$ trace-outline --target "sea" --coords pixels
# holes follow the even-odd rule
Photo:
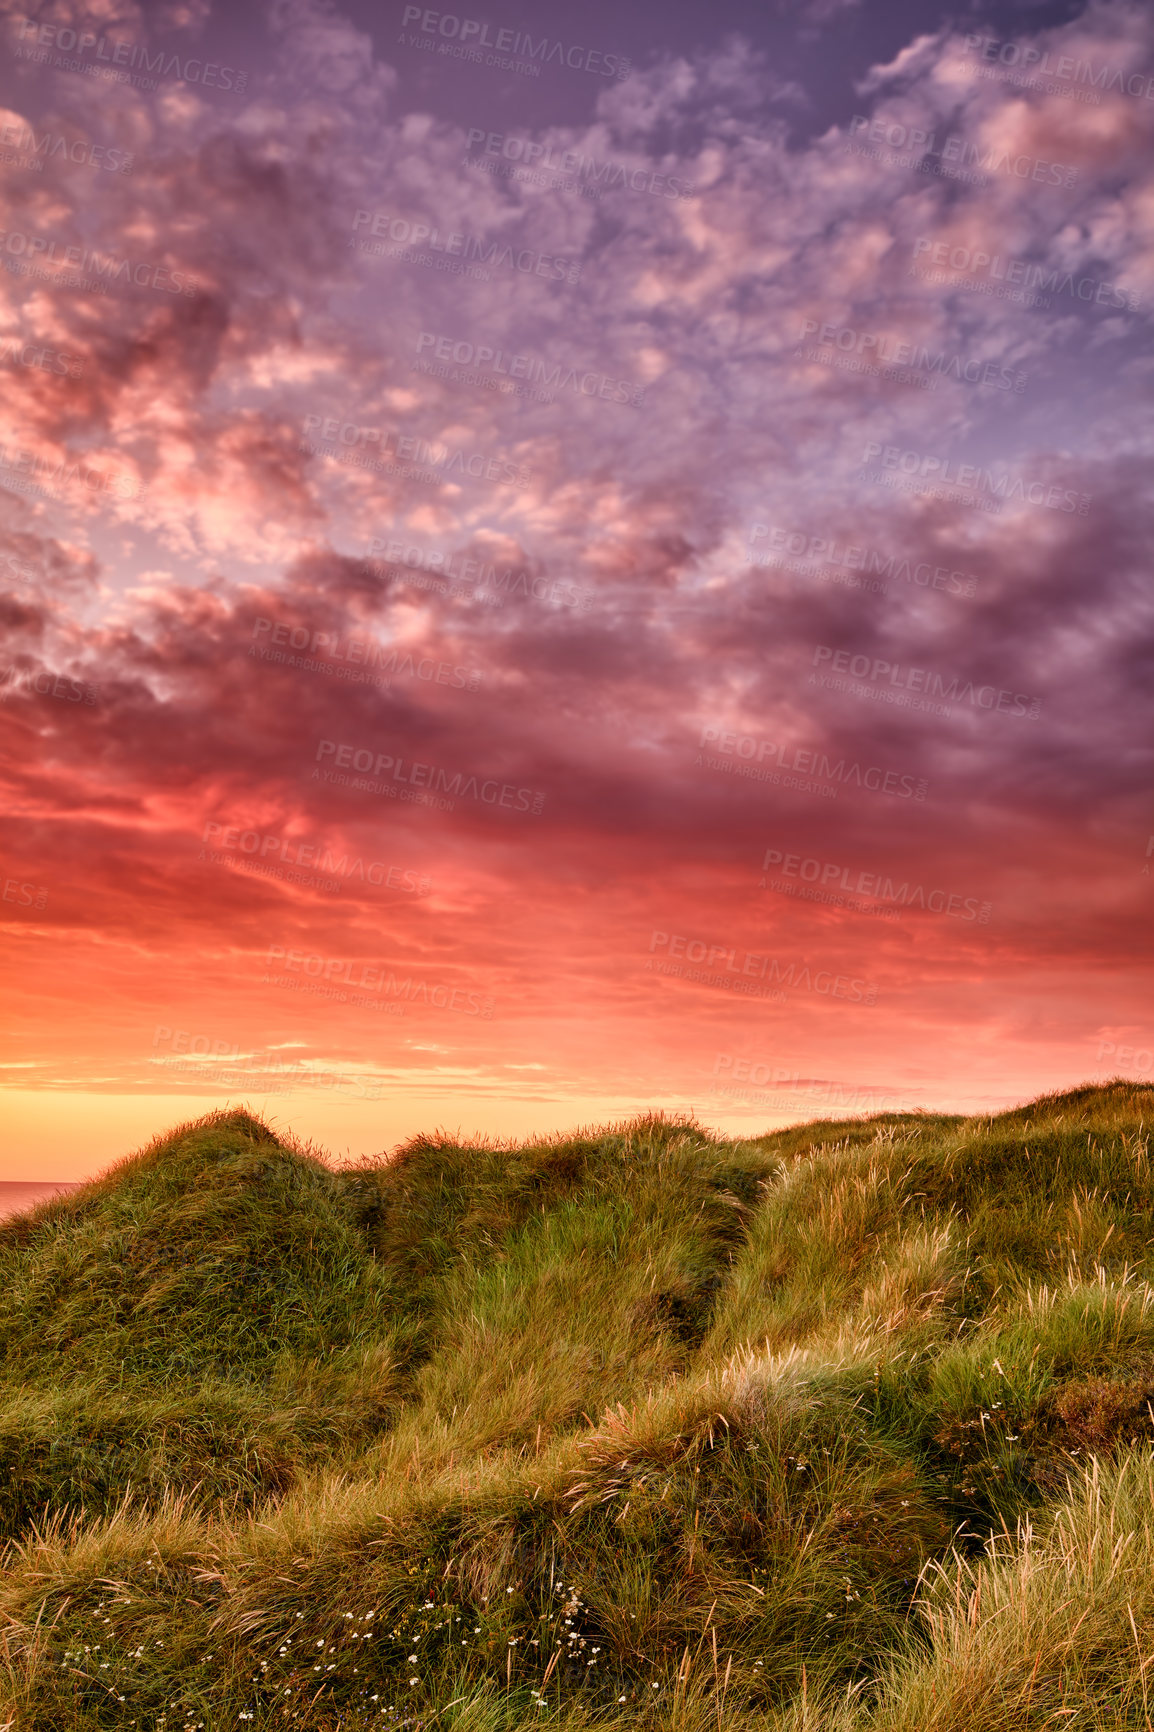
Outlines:
[[[19,1181],[0,1181],[0,1219],[31,1208],[45,1199],[72,1191],[80,1187],[77,1182]]]

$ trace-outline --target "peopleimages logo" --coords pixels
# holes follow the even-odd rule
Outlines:
[[[180,1029],[175,1029],[168,1025],[156,1025],[154,1031],[153,1046],[169,1045],[174,1053],[217,1058],[241,1058],[241,1050],[238,1044],[210,1036]]]
[[[383,1097],[383,1086],[366,1084],[365,1078],[349,1073],[314,1070],[306,1063],[287,1061],[262,1061],[255,1053],[242,1054],[238,1045],[211,1036],[158,1024],[154,1030],[153,1049],[166,1046],[171,1050],[148,1061],[164,1068],[165,1074],[177,1073],[199,1083],[234,1089],[250,1089],[261,1094],[283,1096],[293,1092],[298,1087],[310,1090],[329,1089],[351,1090],[364,1099],[377,1100]],[[233,1064],[221,1065],[219,1060],[233,1060]]]
[[[265,646],[258,644],[262,635],[269,634],[271,645],[287,645],[293,650],[308,651],[307,657],[299,658],[308,666],[321,659],[353,664],[452,688],[474,692],[480,689],[483,671],[426,657],[414,659],[413,655],[371,639],[352,637],[343,638],[339,633],[318,630],[311,633],[307,627],[274,622],[262,617],[253,622],[252,637],[257,641],[247,653],[296,665],[297,658],[266,654]]]
[[[965,36],[965,49],[986,62],[1009,68],[1021,68],[1024,72],[1091,87],[1103,91],[1114,91],[1154,101],[1154,76],[1101,62],[1084,61],[1068,55],[1054,56],[1030,43],[1020,43],[977,34]]]
[[[339,879],[401,890],[420,896],[428,894],[431,880],[415,871],[353,854],[351,859],[347,848],[340,852],[329,845],[229,826],[216,821],[206,821],[201,840],[222,851],[234,852],[274,866],[307,867]]]
[[[895,122],[855,115],[850,122],[849,137],[854,140],[869,139],[867,144],[852,143],[844,147],[849,153],[881,159],[883,146],[891,151],[908,149],[909,155],[894,159],[895,165],[916,167],[921,171],[985,186],[987,171],[1023,180],[1072,188],[1078,175],[1076,167],[998,148],[971,143],[959,134],[948,134],[938,150],[935,133]]]
[[[568,390],[579,396],[639,406],[645,388],[626,380],[613,378],[600,373],[567,367],[560,363],[552,365],[539,357],[512,354],[488,344],[480,344],[422,331],[417,342],[418,356],[428,349],[440,361],[460,367],[490,367],[493,373],[540,385],[545,391]],[[419,370],[430,371],[427,363]]]
[[[530,33],[506,27],[492,28],[487,21],[468,19],[415,5],[405,5],[401,26],[417,25],[421,32],[442,38],[444,46],[454,43],[471,58],[480,59],[479,49],[493,50],[498,55],[508,55],[537,66],[555,63],[608,78],[625,78],[631,69],[629,60],[622,56],[590,49],[544,37],[535,41]]]
[[[1037,720],[1040,714],[1040,698],[986,685],[975,687],[971,681],[962,681],[956,676],[947,682],[943,676],[930,670],[903,665],[889,660],[818,645],[813,651],[812,666],[817,667],[828,662],[833,672],[850,674],[854,679],[867,679],[875,683],[886,679],[889,686],[940,700],[968,704],[972,707]]]
[[[143,486],[128,475],[118,475],[94,468],[88,463],[52,462],[36,453],[9,448],[0,443],[0,467],[27,477],[37,485],[37,490],[57,493],[70,487],[82,487],[95,494],[110,494],[120,499],[137,499],[143,495]]]
[[[527,468],[505,457],[446,446],[417,436],[390,433],[382,440],[380,429],[310,413],[304,420],[304,435],[298,449],[308,455],[324,457],[350,466],[401,475],[437,485],[442,481],[487,480],[524,488],[530,485],[533,477]],[[337,446],[335,453],[325,447]]]
[[[454,593],[469,595],[481,600],[500,602],[506,597],[537,600],[588,611],[592,604],[594,593],[591,589],[579,589],[569,582],[533,574],[526,569],[500,568],[495,564],[449,552],[408,547],[402,542],[374,536],[369,549],[370,568],[377,575],[393,575],[445,593],[447,586],[456,586]]]
[[[198,286],[183,273],[164,265],[121,257],[74,245],[66,245],[20,231],[0,230],[0,248],[18,263],[5,261],[6,268],[18,274],[42,275],[44,280],[57,281],[63,286],[89,288],[102,292],[109,287],[136,286],[174,294],[195,295]],[[46,265],[64,268],[55,277],[41,268]]]
[[[737,990],[751,990],[746,981],[764,980],[852,1002],[874,1006],[877,998],[877,983],[827,970],[811,971],[809,964],[792,961],[783,965],[780,959],[698,939],[653,929],[649,952],[663,951],[663,958],[685,957],[686,962],[703,964],[706,971],[719,969],[725,971],[714,978],[707,973],[702,977],[705,984],[735,985],[728,976],[739,976]],[[679,969],[658,968],[658,972],[682,973]],[[690,973],[686,978],[698,978]]]
[[[7,566],[11,576],[11,580],[21,584],[34,585],[39,582],[39,574],[36,565],[13,553],[0,555],[0,567]]]
[[[38,136],[29,124],[20,129],[7,123],[0,131],[0,140],[4,147],[28,155],[30,166],[41,168],[44,161],[60,159],[78,165],[85,165],[111,172],[128,173],[132,171],[134,155],[117,147],[97,145],[86,139],[68,139],[58,134],[48,133]]]
[[[1105,1057],[1110,1057],[1131,1070],[1148,1071],[1154,1063],[1154,1050],[1138,1048],[1126,1045],[1118,1046],[1115,1042],[1102,1039],[1099,1043],[1097,1057],[1100,1064]]]
[[[993,385],[998,389],[1022,393],[1027,382],[1025,373],[1006,367],[1000,359],[982,359],[957,353],[935,351],[907,340],[894,340],[886,334],[806,319],[803,326],[802,338],[816,334],[818,346],[869,359],[868,371],[878,375],[885,366],[887,376],[906,370],[925,375],[930,388],[936,388],[937,377],[948,378],[960,383]]]
[[[860,462],[865,464],[880,457],[881,469],[876,473],[884,479],[883,471],[892,471],[895,476],[957,487],[987,501],[996,511],[1003,500],[1018,500],[1065,512],[1087,515],[1092,497],[1061,486],[1004,474],[996,476],[989,470],[973,464],[957,463],[954,459],[869,441]]]
[[[304,976],[307,982],[317,981],[320,995],[356,1005],[368,1005],[403,1015],[403,1004],[426,1005],[488,1020],[493,1016],[494,1000],[477,992],[411,977],[400,978],[384,966],[351,959],[300,952],[271,944],[266,961],[268,967],[282,966],[288,972]],[[356,991],[380,993],[386,995],[378,1003],[349,995]],[[264,982],[300,988],[303,983],[265,975]]]
[[[6,878],[3,883],[3,889],[0,897],[3,901],[43,911],[46,907],[48,898],[48,888],[16,879]]]
[[[965,277],[988,278],[1027,291],[1054,295],[1065,294],[1075,299],[1116,310],[1137,311],[1142,303],[1140,294],[1090,276],[1075,277],[1073,273],[1020,258],[1013,258],[979,248],[955,245],[920,236],[915,242],[910,274],[919,275],[917,261],[922,260]]]
[[[0,363],[30,367],[53,374],[74,379],[80,378],[84,369],[83,358],[43,346],[23,342],[15,338],[0,338]]]
[[[62,701],[96,706],[100,700],[99,688],[70,676],[55,674],[45,667],[38,670],[18,668],[14,663],[0,670],[0,703],[17,691],[34,692],[39,695],[51,696]]]
[[[413,248],[426,247],[429,253],[443,256],[446,261],[506,268],[516,273],[575,284],[581,279],[581,262],[539,253],[531,248],[518,248],[465,231],[456,231],[443,236],[436,225],[361,208],[355,212],[352,226],[355,237],[367,226],[371,235],[394,242],[394,256],[405,258]],[[348,244],[363,252],[385,253],[387,249],[373,246],[362,239],[353,238]],[[419,263],[421,255],[413,251],[412,258]]]
[[[17,58],[52,64],[154,89],[156,80],[130,79],[127,71],[116,70],[130,67],[166,79],[244,93],[249,73],[217,63],[158,50],[151,54],[143,47],[65,25],[41,23],[26,17],[12,21],[17,25]],[[98,65],[86,64],[83,58],[73,62],[63,61],[60,53],[92,57]],[[42,52],[34,52],[27,45],[31,40]],[[48,49],[61,51],[50,56]]]
[[[714,1077],[731,1077],[732,1081],[714,1083],[710,1092],[714,1098],[736,1100],[769,1107],[776,1111],[790,1110],[793,1102],[811,1110],[818,1105],[829,1108],[820,1115],[828,1118],[861,1117],[874,1113],[905,1113],[925,1111],[925,1102],[887,1090],[841,1083],[834,1080],[805,1078],[798,1070],[727,1053],[716,1053],[712,1073]]]
[[[925,800],[928,790],[927,780],[877,766],[862,766],[859,761],[848,761],[843,756],[833,761],[829,755],[814,748],[803,748],[708,726],[701,729],[700,746],[714,744],[718,753],[746,761],[735,766],[721,758],[708,760],[704,767],[717,767],[757,780],[768,780],[775,785],[796,786],[806,792],[823,783],[859,786],[869,791],[891,794],[904,799]],[[788,776],[783,783],[780,771],[798,771],[814,779],[801,785]],[[778,770],[759,768],[767,761]]]
[[[839,543],[837,539],[755,522],[749,532],[750,564],[761,567],[782,563],[776,556],[783,553],[798,561],[814,561],[895,581],[903,581],[924,588],[969,597],[976,595],[977,579],[974,575],[921,561],[912,563],[908,558],[859,545]],[[768,538],[768,549],[755,549],[754,543]]]
[[[318,763],[332,757],[337,770],[352,769],[362,778],[373,776],[371,782],[336,774],[334,770],[313,771],[313,778],[377,792],[388,791],[390,784],[380,785],[386,771],[391,771],[391,781],[425,791],[430,800],[439,795],[446,796],[445,807],[452,810],[455,798],[470,799],[509,810],[541,815],[545,798],[544,792],[503,784],[491,778],[479,782],[477,776],[424,763],[405,760],[401,757],[322,739],[318,744],[316,758]]]
[[[613,162],[600,162],[579,152],[558,150],[527,138],[472,128],[468,130],[467,151],[484,142],[484,155],[477,157],[466,155],[465,162],[472,167],[514,179],[527,178],[563,189],[574,189],[594,199],[606,191],[627,190],[672,199],[688,199],[697,196],[695,187],[679,177]],[[495,162],[485,161],[486,156],[502,159]],[[577,179],[566,182],[566,175]]]
[[[938,889],[927,891],[921,883],[912,887],[907,879],[896,886],[893,879],[878,872],[858,871],[836,862],[827,862],[769,847],[763,858],[762,871],[767,872],[771,866],[780,867],[783,878],[800,880],[827,890],[833,887],[858,895],[877,897],[882,902],[895,902],[904,907],[918,907],[980,924],[988,924],[992,907],[991,903]]]

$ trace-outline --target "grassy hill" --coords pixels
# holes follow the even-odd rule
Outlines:
[[[0,1226],[0,1725],[23,1731],[415,1728],[668,1728],[670,1732],[1023,1732],[1058,1727],[1154,1730],[1154,1193],[1148,1145],[1154,1090],[1122,1082],[1044,1099],[991,1119],[889,1114],[731,1141],[662,1117],[531,1145],[484,1147],[419,1137],[389,1160],[337,1171],[240,1111],[182,1126],[80,1190]]]

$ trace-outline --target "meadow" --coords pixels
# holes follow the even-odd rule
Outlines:
[[[533,1143],[492,1146],[427,1135],[382,1159],[339,1168],[239,1109],[180,1126],[81,1189],[0,1224],[0,1726],[18,1732],[437,1729],[501,1732],[524,1728],[754,1732],[1154,1732],[1154,1179],[1148,1151],[1154,1089],[1119,1081],[1053,1096],[990,1118],[902,1114],[811,1124],[741,1141],[661,1115]]]

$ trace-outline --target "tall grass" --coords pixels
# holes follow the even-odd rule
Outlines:
[[[241,1112],[182,1126],[87,1187],[0,1226],[0,1518],[8,1540],[0,1586],[0,1728],[308,1728],[657,1728],[727,1732],[983,1732],[1065,1726],[1154,1730],[1154,1293],[1148,1124],[1154,1092],[1122,1082],[1049,1098],[992,1119],[887,1115],[733,1141],[663,1116],[531,1144],[488,1147],[423,1136],[387,1159],[338,1170]]]

